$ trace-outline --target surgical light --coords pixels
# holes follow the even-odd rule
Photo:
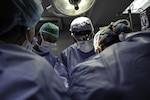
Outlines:
[[[80,15],[84,13],[90,9],[93,5],[95,1],[96,0],[52,0],[52,6],[56,11],[58,13],[69,16],[75,16]]]

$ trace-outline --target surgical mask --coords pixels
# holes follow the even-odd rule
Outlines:
[[[22,47],[26,48],[28,50],[32,50],[32,45],[29,41],[27,34],[25,33],[26,40],[23,42]]]
[[[91,51],[92,49],[93,51],[93,40],[91,39],[92,40],[82,41],[78,41],[77,44],[77,48],[81,50],[83,52],[87,53]]]
[[[43,53],[47,53],[50,52],[50,51],[52,47],[51,48],[51,43],[46,41],[45,41],[41,33],[41,38],[42,40],[41,45],[37,45],[39,46],[39,50],[43,52]]]

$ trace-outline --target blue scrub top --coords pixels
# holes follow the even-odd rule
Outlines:
[[[0,99],[3,100],[70,100],[66,89],[64,86],[62,81],[61,81],[59,76],[57,75],[52,67],[46,60],[39,56],[29,51],[24,48],[17,45],[9,44],[0,44],[0,81],[1,79],[0,86]]]
[[[50,51],[46,53],[41,53],[43,52],[40,53],[36,51],[32,48],[32,52],[33,52],[37,54],[45,59],[51,64],[55,71],[59,76],[67,89],[68,87],[68,77],[67,73],[62,64],[58,58],[57,56],[56,56]]]
[[[43,52],[40,53],[36,51],[32,48],[32,52],[33,52],[46,59],[52,66],[53,67],[54,67],[56,62],[58,58],[57,56],[56,56],[50,51],[46,53],[41,53]]]
[[[70,82],[69,93],[73,100],[150,100],[150,95],[149,97],[150,89],[150,31],[148,32],[138,32],[126,34],[122,35],[121,38],[122,42],[121,42],[114,44],[107,48],[99,54],[86,61],[81,63],[76,66],[72,73],[72,77]]]
[[[62,51],[62,52],[59,57],[62,63],[65,67],[66,71],[67,69],[69,79],[70,81],[71,73],[73,69],[77,64],[82,62],[88,58],[94,55],[95,55],[94,46],[93,49],[91,51],[86,53],[81,51],[82,50],[78,49],[76,43],[73,44],[69,46],[69,47]]]

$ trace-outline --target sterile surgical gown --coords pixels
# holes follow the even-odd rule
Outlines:
[[[69,99],[66,88],[64,87],[63,83],[55,72],[51,65],[44,59],[41,57],[29,51],[24,48],[17,45],[1,43],[0,46],[0,99],[3,100],[69,100]]]
[[[94,55],[95,55],[94,46],[93,49],[91,51],[84,53],[86,52],[82,52],[79,48],[78,49],[76,43],[73,44],[69,46],[69,47],[62,51],[60,55],[60,59],[62,63],[65,67],[66,70],[68,74],[68,80],[70,80],[71,74],[71,73],[73,69],[77,64],[82,62],[88,58]]]
[[[37,53],[37,51],[35,51],[32,47],[32,52],[36,53],[37,54],[47,60],[52,66],[58,75],[59,75],[65,86],[66,87],[68,87],[68,77],[67,72],[62,65],[62,64],[56,55],[55,55],[50,51],[46,53]]]
[[[58,58],[56,55],[55,55],[50,51],[46,53],[37,53],[37,51],[35,51],[32,47],[32,52],[33,52],[46,59],[52,66],[53,67],[54,67],[56,62]]]
[[[150,100],[150,31],[146,32],[135,32],[127,34],[122,35],[122,42],[117,43],[110,46],[103,51],[99,54],[84,62],[77,65],[73,71],[69,89],[70,96],[72,97],[72,100]]]

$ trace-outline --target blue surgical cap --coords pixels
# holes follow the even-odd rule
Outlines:
[[[1,0],[0,3],[0,27],[1,25],[0,30],[0,35],[5,33],[6,32],[10,31],[12,28],[18,25],[24,26],[30,28],[36,25],[40,18],[43,11],[43,8],[41,2],[42,4],[41,0]]]
[[[46,23],[44,23],[41,27],[39,31],[41,34],[49,35],[55,38],[59,38],[59,27],[56,25],[52,23],[48,22]]]

